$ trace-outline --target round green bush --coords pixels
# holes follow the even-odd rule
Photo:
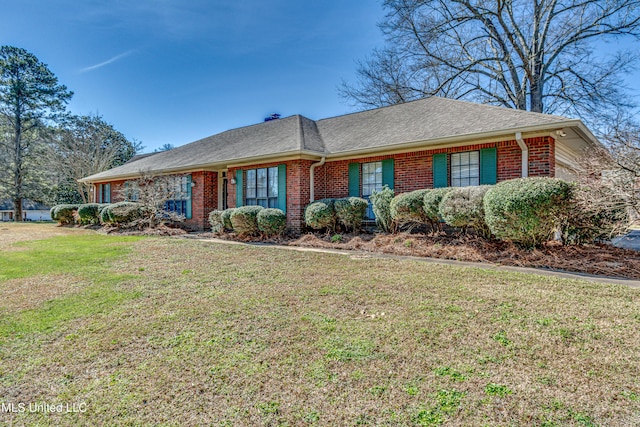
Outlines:
[[[335,228],[337,219],[335,211],[335,199],[323,199],[313,202],[308,205],[305,210],[305,222],[307,226],[317,230],[325,229],[334,230]]]
[[[265,209],[261,206],[243,206],[241,207],[235,208],[230,217],[233,230],[240,235],[247,236],[255,235],[259,232],[257,220],[257,214],[261,211]]]
[[[424,193],[423,202],[423,207],[425,214],[429,221],[433,223],[438,223],[441,219],[439,210],[441,201],[442,201],[443,197],[453,189],[452,187],[445,187],[443,188],[439,188],[429,189]]]
[[[568,210],[572,200],[572,185],[562,180],[554,178],[536,177],[532,178],[521,178],[500,182],[488,190],[484,198],[485,220],[491,231],[498,239],[514,242],[526,247],[535,247],[551,239],[554,232],[558,229],[562,213]]]
[[[485,221],[484,207],[483,198],[491,186],[487,185],[477,186],[454,188],[444,194],[439,205],[439,213],[443,220],[449,225],[453,227],[464,228],[472,227],[478,235],[487,238],[491,237],[491,232]]]
[[[211,229],[213,233],[219,233],[223,231],[224,229],[224,223],[222,217],[223,210],[214,210],[210,212],[209,217],[209,222],[211,226]]]
[[[231,216],[235,209],[236,208],[228,208],[223,211],[220,215],[224,229],[231,231],[233,230],[233,226],[231,222]]]
[[[386,185],[379,191],[373,191],[369,198],[370,202],[372,203],[372,207],[376,222],[379,229],[385,232],[391,232],[393,229],[393,222],[390,210],[390,204],[396,193]]]
[[[368,205],[368,202],[364,199],[357,197],[348,197],[346,198],[336,199],[334,203],[334,208],[337,220],[348,229],[351,229],[355,232],[359,231],[361,227],[365,217]]]
[[[103,224],[107,224],[111,223],[110,210],[110,209],[112,205],[110,204],[101,204],[99,210],[99,218],[101,223]]]
[[[102,206],[102,204],[94,203],[85,204],[79,205],[77,212],[79,219],[81,224],[98,224],[100,221],[100,209]]]
[[[395,223],[399,225],[411,223],[422,224],[428,224],[429,220],[423,208],[423,203],[424,195],[428,190],[424,189],[396,195],[392,200],[390,204],[390,211],[392,219]]]
[[[108,219],[107,223],[122,227],[129,227],[137,225],[137,222],[143,218],[145,211],[143,207],[140,203],[130,202],[119,202],[117,203],[111,204],[104,208],[100,219],[104,219],[106,215]]]
[[[286,228],[286,215],[282,210],[274,208],[267,208],[258,212],[257,217],[257,223],[259,231],[264,235],[268,237],[275,236],[283,234]]]
[[[50,212],[53,220],[57,220],[59,224],[73,224],[75,221],[74,217],[74,213],[78,210],[79,205],[75,204],[61,204],[51,208]]]

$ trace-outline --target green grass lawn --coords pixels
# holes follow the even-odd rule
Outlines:
[[[0,425],[266,425],[341,425],[627,426],[640,425],[640,291],[621,286],[514,273],[413,262],[210,243],[170,238],[112,237],[46,225],[31,225],[39,240],[30,240],[29,225],[2,225],[0,271]],[[29,412],[29,404],[65,404],[85,412],[51,413]]]

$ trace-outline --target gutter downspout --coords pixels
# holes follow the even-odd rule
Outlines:
[[[515,138],[522,152],[522,177],[528,177],[529,173],[528,168],[528,148],[522,137],[521,131],[515,134]]]
[[[310,166],[310,202],[314,202],[315,201],[314,188],[314,172],[316,167],[324,165],[326,160],[326,156],[322,156],[321,160],[319,162],[315,163]]]

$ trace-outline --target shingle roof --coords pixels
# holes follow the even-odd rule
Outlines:
[[[411,102],[314,121],[305,117],[297,115],[230,130],[163,152],[158,153],[82,179],[93,182],[134,175],[144,172],[169,172],[199,168],[257,158],[291,154],[306,154],[329,155],[358,150],[376,149],[414,142],[423,141],[425,145],[444,138],[469,136],[469,138],[491,132],[516,130],[537,126],[560,126],[564,123],[576,121],[563,117],[529,112],[436,97],[432,97]]]

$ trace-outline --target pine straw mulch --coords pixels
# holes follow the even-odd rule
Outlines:
[[[403,233],[397,234],[342,234],[340,242],[331,242],[331,235],[305,234],[301,236],[272,239],[266,242],[292,246],[349,250],[408,256],[426,257],[473,262],[483,262],[510,266],[539,268],[566,271],[621,278],[640,279],[640,252],[617,248],[607,244],[573,245],[564,246],[558,242],[549,242],[541,248],[527,250],[510,243],[495,241],[490,241],[470,235],[457,235],[441,233],[436,235]],[[248,242],[253,239],[243,239],[233,234],[215,235],[208,233],[198,237],[215,237],[224,239]]]

